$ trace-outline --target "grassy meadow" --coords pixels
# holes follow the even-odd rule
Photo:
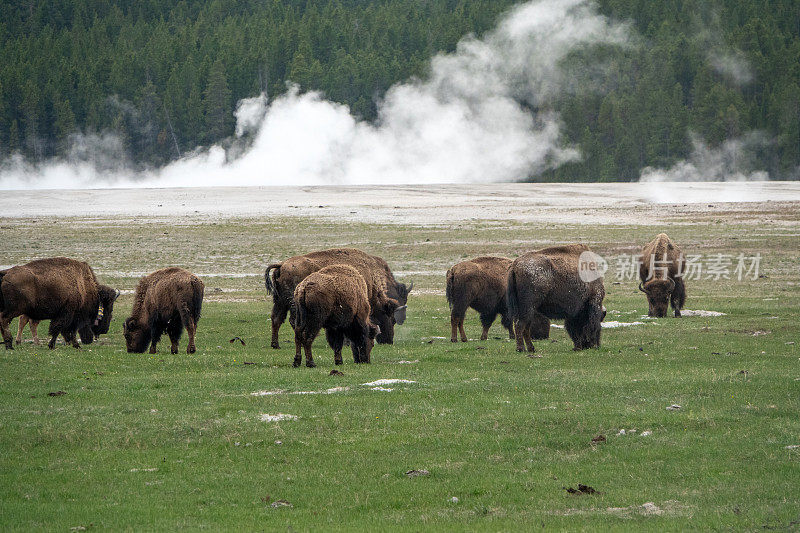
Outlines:
[[[754,215],[744,203],[740,209],[635,226],[467,221],[459,225],[380,225],[307,218],[255,219],[0,219],[4,245],[2,264],[13,265],[38,257],[67,255],[91,262],[102,281],[122,289],[109,335],[77,351],[60,343],[54,351],[27,342],[0,357],[0,528],[4,530],[482,530],[583,529],[587,530],[796,529],[800,528],[800,247],[798,210],[760,209]],[[758,280],[689,280],[687,310],[714,310],[726,315],[641,320],[648,306],[635,281],[606,276],[608,320],[643,324],[604,330],[601,349],[575,352],[563,329],[552,328],[550,340],[536,342],[537,358],[518,353],[497,320],[486,342],[450,343],[449,312],[443,294],[445,269],[459,260],[481,254],[515,255],[550,244],[580,241],[607,257],[634,253],[659,231],[665,231],[689,253],[762,255]],[[317,369],[291,368],[294,350],[289,323],[281,329],[281,350],[268,348],[270,307],[261,278],[266,263],[320,248],[346,245],[384,256],[402,281],[415,280],[407,322],[396,329],[395,346],[375,346],[371,365],[355,365],[346,351],[341,375],[331,375],[333,357],[321,334],[314,346]],[[205,279],[206,297],[198,330],[197,353],[172,355],[165,337],[156,356],[127,354],[121,332],[138,276],[169,264],[187,267]],[[472,340],[481,333],[477,314],[469,312],[466,328]],[[382,391],[364,383],[393,378],[414,382],[381,385]],[[569,494],[579,483],[593,487],[595,494]],[[262,421],[263,414],[296,416],[280,421]]]

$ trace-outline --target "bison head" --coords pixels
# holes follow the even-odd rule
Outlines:
[[[401,305],[405,305],[407,302],[409,294],[413,288],[413,281],[408,285],[401,283],[396,283],[397,296],[396,298]]]
[[[151,328],[146,324],[142,324],[133,317],[129,317],[123,324],[123,334],[126,341],[126,345],[128,353],[144,353],[151,340]]]
[[[639,289],[646,294],[649,305],[648,315],[652,317],[666,317],[669,303],[669,298],[675,286],[675,282],[671,279],[658,279],[649,281],[643,285],[640,282]]]
[[[406,315],[407,305],[401,304],[398,300],[391,298],[387,298],[387,301],[382,308],[373,313],[372,319],[377,325],[378,329],[377,338],[377,342],[381,344],[393,344],[394,328],[394,324],[403,324],[406,319]]]
[[[98,314],[91,326],[91,329],[95,338],[102,334],[108,333],[113,312],[114,303],[119,296],[120,292],[102,284],[99,288],[99,303]]]

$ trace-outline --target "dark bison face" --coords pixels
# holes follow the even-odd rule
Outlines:
[[[397,300],[389,298],[387,304],[381,309],[373,315],[372,320],[378,327],[377,342],[380,344],[393,344],[394,328],[395,324],[403,324],[406,319],[406,315],[407,305],[402,304]]]
[[[413,281],[408,286],[401,283],[397,283],[396,290],[397,288],[397,299],[400,305],[404,305],[408,303],[407,302],[409,294],[413,288]]]
[[[113,306],[120,293],[118,291],[106,286],[100,286],[100,306],[98,310],[98,314],[91,328],[95,338],[99,337],[99,335],[108,333],[113,313]]]
[[[151,331],[149,327],[136,321],[133,317],[129,317],[123,324],[123,334],[126,341],[126,345],[128,353],[144,353],[151,339]]]
[[[645,284],[643,288],[640,283],[640,290],[646,294],[649,305],[649,310],[648,315],[652,317],[666,317],[669,303],[669,298],[674,287],[674,282],[669,278],[664,280],[653,280]]]

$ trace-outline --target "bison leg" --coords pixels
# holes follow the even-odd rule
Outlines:
[[[2,335],[6,349],[14,349],[13,342],[13,338],[9,328],[10,323],[12,319],[4,315],[0,314],[0,332]]]
[[[180,323],[178,327],[178,339],[180,336],[181,330],[181,326],[186,329],[189,340],[187,348],[187,354],[192,354],[196,352],[195,337],[197,324],[194,317],[193,317],[188,308],[182,308],[180,312]],[[177,341],[174,343],[175,353],[177,353]]]
[[[468,338],[465,332],[464,325],[465,316],[461,316],[459,320],[458,325],[459,330],[462,343],[463,342],[467,342]]]
[[[36,320],[29,319],[30,321],[30,329],[32,334],[33,340],[33,344],[37,346],[39,345],[38,330],[38,326],[40,321]]]
[[[341,354],[344,342],[344,333],[341,329],[328,328],[326,331],[326,336],[329,346],[334,350],[334,360],[336,365],[343,365],[342,354]]]
[[[304,344],[304,348],[306,360],[306,366],[309,368],[313,368],[317,366],[313,359],[312,349],[313,339],[306,339]]]
[[[276,300],[274,304],[271,316],[271,324],[272,332],[271,347],[275,349],[280,348],[278,335],[280,327],[285,321],[289,310],[289,306]]]
[[[451,313],[451,342],[455,343],[457,342],[459,318],[453,313]]]
[[[179,341],[182,333],[183,327],[183,323],[178,317],[174,317],[167,325],[166,329],[171,342],[171,354],[177,354],[179,349]]]
[[[683,277],[674,278],[675,286],[671,295],[671,304],[673,308],[675,317],[681,317],[681,310],[685,304],[686,296],[686,291]]]
[[[523,336],[527,351],[530,352],[536,352],[532,342],[531,326],[530,325],[523,329]]]
[[[296,368],[300,366],[302,362],[302,351],[303,341],[302,336],[299,330],[295,330],[295,343],[296,351],[294,360],[292,366]]]
[[[71,323],[71,317],[66,317],[60,316],[50,320],[49,332],[48,332],[51,338],[48,344],[48,349],[54,349],[56,342],[58,336],[67,329],[67,324]],[[64,334],[65,341],[67,334]]]
[[[151,345],[149,351],[150,354],[157,354],[157,343],[159,342],[164,330],[164,324],[157,322],[151,326]]]
[[[509,339],[514,340],[515,338],[513,322],[508,315],[501,313],[501,325],[508,330],[509,334]]]
[[[483,328],[480,340],[488,340],[488,333],[491,326],[496,318],[497,314],[496,311],[492,313],[480,313],[480,320]]]
[[[30,320],[26,315],[20,315],[19,318],[18,329],[16,339],[15,341],[16,345],[20,345],[22,341],[22,337],[24,328]],[[31,325],[31,329],[33,330],[33,325]]]

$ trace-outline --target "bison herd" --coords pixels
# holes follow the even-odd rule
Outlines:
[[[500,257],[479,257],[453,265],[446,273],[446,297],[451,310],[451,342],[468,341],[463,325],[467,308],[478,311],[483,328],[481,339],[485,340],[497,315],[520,351],[534,351],[533,341],[548,338],[551,320],[562,319],[576,351],[600,346],[601,322],[605,318],[603,274],[586,276],[588,247],[579,243],[530,251],[513,260]],[[405,321],[408,297],[414,285],[398,283],[385,260],[353,248],[338,248],[295,256],[265,268],[265,285],[274,302],[271,317],[271,346],[279,349],[278,332],[287,317],[295,332],[295,368],[301,364],[304,351],[307,367],[315,367],[311,344],[323,328],[337,364],[342,364],[341,350],[348,341],[355,363],[369,363],[373,343],[393,344],[395,325]],[[37,260],[0,271],[0,329],[6,349],[14,349],[9,324],[16,317],[21,317],[16,343],[20,344],[22,329],[28,321],[37,344],[37,322],[50,319],[48,347],[52,349],[60,334],[66,343],[78,347],[77,334],[85,345],[108,332],[118,291],[100,283],[88,263],[62,257]],[[196,329],[200,318],[204,289],[203,281],[189,271],[174,267],[159,270],[142,278],[136,287],[131,315],[122,324],[128,353],[154,352],[164,331],[170,337],[172,354],[178,353],[178,343],[184,328],[189,338],[187,353],[194,353]],[[670,303],[677,318],[686,300],[683,253],[667,235],[662,233],[642,249],[639,289],[647,295],[650,316],[665,317]]]

